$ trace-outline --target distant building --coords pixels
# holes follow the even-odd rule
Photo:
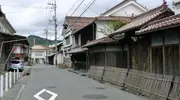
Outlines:
[[[31,47],[31,58],[33,63],[38,64],[44,64],[46,60],[47,52],[46,51],[50,48],[40,45],[33,45],[35,46]]]
[[[28,60],[28,54],[29,54],[28,50],[28,46],[27,45],[19,44],[15,44],[14,51],[13,50],[14,58],[25,62],[29,61]]]
[[[51,45],[49,47],[49,55],[47,55],[48,57],[48,63],[51,65],[55,65],[55,60],[56,60],[55,56],[56,58],[55,53],[55,48],[56,50],[55,44]],[[57,64],[59,65],[64,63],[63,60],[64,62],[63,58],[64,58],[62,50],[63,44],[62,42],[58,43],[57,44]]]
[[[73,41],[74,43],[72,35],[74,33],[81,28],[87,25],[93,21],[94,21],[94,18],[92,17],[82,17],[70,16],[66,16],[64,23],[62,32],[62,36],[64,37],[63,41],[63,45],[62,49],[63,51],[64,61],[63,61],[65,65],[70,66],[71,66],[71,58],[70,60],[71,55],[66,52],[68,52],[72,49]]]

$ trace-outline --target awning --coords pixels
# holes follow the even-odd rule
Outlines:
[[[7,41],[11,41],[15,43],[22,43],[29,46],[29,43],[27,37],[19,35],[12,34],[4,33],[0,32],[0,35],[7,37],[8,38],[5,38],[4,42]]]
[[[72,51],[66,52],[69,54],[81,53],[87,51],[89,49],[85,48],[79,47],[77,48],[70,50]]]
[[[107,37],[105,37],[95,40],[90,41],[86,44],[82,47],[89,47],[99,44],[108,44],[115,43],[117,40]]]

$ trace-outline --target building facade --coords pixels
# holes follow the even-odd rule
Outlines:
[[[33,45],[35,46],[31,47],[31,58],[33,63],[36,64],[44,64],[46,62],[46,58],[48,53],[46,53],[49,49],[50,48],[40,45]]]

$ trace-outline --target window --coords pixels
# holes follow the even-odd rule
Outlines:
[[[66,45],[70,44],[70,37],[69,36],[65,38],[66,44]]]
[[[43,52],[35,52],[35,56],[43,56]]]

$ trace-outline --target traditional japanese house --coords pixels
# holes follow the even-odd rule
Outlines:
[[[176,15],[161,19],[148,24],[148,26],[136,32],[137,37],[141,37],[140,41],[148,40],[145,38],[148,38],[149,45],[147,45],[148,49],[149,61],[149,68],[151,72],[156,73],[170,75],[179,76],[180,74],[180,61],[179,57],[180,53],[180,32],[179,34],[180,28],[180,14]]]
[[[145,38],[142,40],[141,38],[143,37],[138,37],[135,35],[135,31],[137,31],[147,26],[150,22],[164,18],[170,16],[174,14],[174,12],[169,9],[166,4],[164,4],[160,6],[140,15],[133,18],[131,22],[123,26],[119,29],[114,32],[114,33],[109,35],[109,37],[112,39],[100,39],[100,42],[95,42],[96,45],[95,46],[93,45],[89,46],[90,44],[94,44],[94,41],[90,42],[89,42],[84,46],[87,47],[88,47],[90,54],[89,53],[90,56],[93,55],[92,52],[102,52],[102,54],[101,58],[97,58],[96,61],[95,58],[97,56],[92,56],[93,58],[90,57],[89,61],[90,62],[89,66],[93,66],[93,65],[97,66],[101,66],[96,63],[101,63],[101,61],[103,61],[101,65],[105,66],[114,67],[129,68],[144,71],[150,71],[149,64],[150,66],[150,61],[149,56],[150,58],[149,51],[150,37]],[[111,51],[109,48],[109,54],[106,54],[105,51],[105,47],[108,51],[108,46],[111,47]],[[113,44],[109,44],[108,43],[109,41],[107,40],[112,40],[114,41]],[[101,44],[105,42],[106,43],[109,45],[107,46]],[[100,47],[96,47],[97,45],[102,46]],[[112,48],[112,45],[113,46],[115,47]],[[97,49],[100,48],[101,50]],[[94,60],[95,61],[95,65],[94,62]],[[93,54],[96,55],[98,54]]]
[[[73,34],[73,41],[74,49],[73,49],[67,53],[72,54],[72,58],[73,64],[75,69],[89,69],[89,65],[87,60],[90,58],[87,56],[91,56],[93,57],[97,56],[97,57],[101,55],[102,54],[98,55],[94,54],[94,56],[86,54],[88,49],[83,45],[90,46],[85,44],[88,43],[86,42],[92,43],[88,41],[97,41],[105,39],[109,39],[107,38],[106,38],[108,34],[106,29],[107,29],[107,27],[110,23],[118,21],[122,22],[122,24],[126,23],[130,21],[130,18],[128,17],[112,16],[106,17],[108,16],[99,16],[91,23],[84,27],[79,30],[78,30],[74,33]],[[96,59],[97,62],[99,60],[97,59],[104,61],[102,56],[103,59],[97,58]],[[104,63],[102,61],[100,65]],[[96,60],[95,59],[91,58],[94,60]],[[103,54],[102,55],[103,57]]]

